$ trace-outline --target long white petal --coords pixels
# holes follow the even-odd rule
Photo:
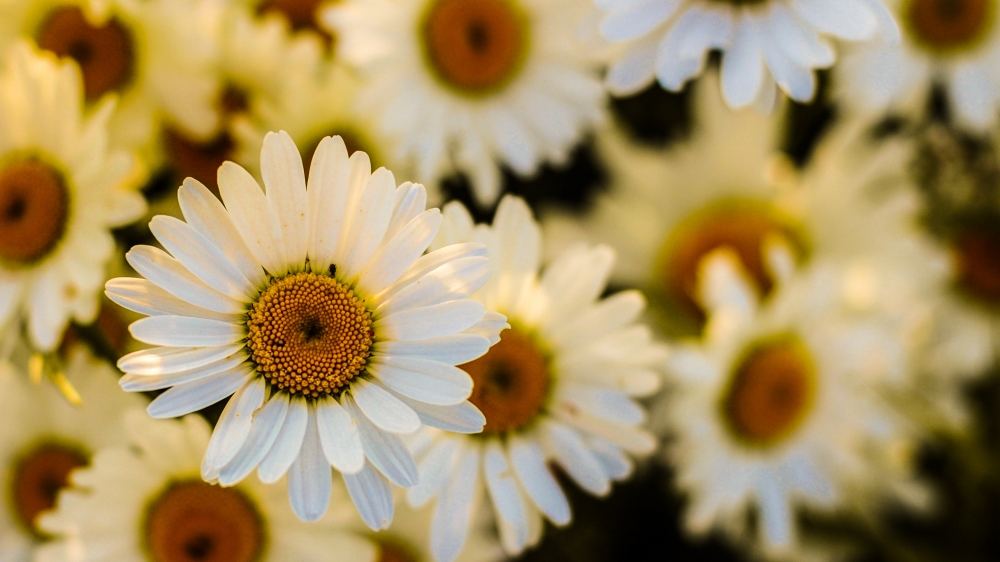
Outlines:
[[[460,332],[473,325],[483,317],[486,308],[477,301],[463,299],[425,307],[403,310],[378,319],[372,324],[377,338],[384,340],[419,340],[440,337]]]
[[[203,479],[210,481],[216,480],[222,467],[233,459],[250,435],[253,414],[263,403],[267,386],[263,377],[258,377],[235,393],[225,407],[213,432],[202,461],[201,470]]]
[[[391,489],[383,476],[371,464],[366,464],[362,470],[356,474],[344,474],[343,478],[350,496],[363,520],[369,528],[376,531],[388,528],[392,522],[394,507]]]
[[[330,503],[332,488],[332,477],[330,467],[322,453],[317,425],[316,412],[310,407],[306,432],[302,444],[301,451],[290,468],[288,480],[288,491],[291,504],[296,515],[303,521],[316,521],[326,513]]]
[[[377,383],[357,379],[351,386],[351,394],[363,414],[374,424],[379,428],[390,433],[403,434],[409,434],[418,430],[421,425],[420,419],[410,407]]]
[[[266,404],[253,416],[250,435],[235,457],[219,471],[219,483],[224,486],[231,486],[241,481],[256,468],[272,446],[282,427],[289,408],[289,396],[284,393],[279,393],[270,398]]]
[[[376,312],[380,315],[387,315],[402,310],[439,304],[451,300],[468,297],[483,286],[489,278],[491,271],[490,261],[484,257],[469,257],[456,259],[442,265],[397,291],[391,297],[380,301]]]
[[[432,209],[424,212],[409,222],[377,252],[359,279],[358,286],[369,294],[378,294],[400,278],[424,252],[434,237],[441,223],[440,210]]]
[[[467,363],[484,355],[490,347],[489,340],[482,336],[461,333],[430,339],[410,341],[387,341],[379,344],[379,355],[388,357],[399,356],[425,359],[451,365],[459,365]]]
[[[138,272],[152,283],[178,298],[205,309],[228,314],[241,314],[245,311],[246,305],[219,292],[206,285],[189,271],[178,261],[161,250],[155,247],[139,245],[132,248],[126,255],[127,262]]]
[[[318,429],[323,450],[326,457],[330,464],[338,470],[346,474],[355,474],[363,469],[365,462],[363,449],[358,426],[347,411],[331,396],[316,404]]]
[[[308,203],[306,191],[305,174],[301,156],[291,137],[284,130],[278,133],[270,132],[265,135],[261,155],[261,173],[266,189],[266,200],[278,222],[282,235],[284,251],[284,270],[301,270],[304,265],[308,247]]]
[[[152,418],[172,418],[195,412],[231,396],[254,376],[247,367],[242,366],[232,370],[178,386],[172,388],[159,396],[148,406],[147,411]]]
[[[174,347],[201,347],[226,346],[240,341],[246,337],[244,327],[234,324],[198,318],[179,316],[154,316],[141,319],[131,324],[128,329],[134,338],[147,344]]]
[[[342,137],[325,137],[317,147],[310,167],[307,193],[309,201],[309,257],[314,271],[325,271],[334,261],[335,255],[344,226],[349,191],[350,167],[346,146]]]
[[[369,421],[361,412],[351,396],[347,395],[343,399],[343,405],[352,416],[358,425],[362,444],[367,459],[383,474],[393,483],[402,487],[408,487],[417,483],[418,477],[416,466],[410,453],[399,437],[381,430]]]
[[[362,272],[372,259],[377,249],[382,243],[391,218],[395,188],[395,181],[391,173],[381,167],[372,176],[362,195],[357,208],[352,210],[354,214],[350,221],[348,236],[341,240],[341,246],[346,248],[342,264],[337,264],[345,279],[354,280]]]
[[[483,244],[469,243],[455,244],[436,250],[418,258],[410,268],[395,282],[376,298],[381,302],[389,298],[416,280],[445,264],[459,259],[473,257],[487,257],[487,250]]]
[[[546,422],[541,430],[546,448],[564,470],[584,489],[598,496],[602,496],[610,492],[610,483],[598,461],[586,446],[579,435],[572,429],[559,423],[551,422]]]
[[[502,446],[499,440],[491,439],[484,447],[482,460],[486,486],[493,503],[498,518],[508,525],[511,531],[509,551],[517,552],[523,549],[528,539],[528,516],[514,475]]]
[[[570,506],[563,492],[549,470],[543,451],[537,443],[519,436],[512,436],[508,444],[508,450],[513,468],[521,484],[536,507],[543,512],[550,521],[560,526],[568,524],[571,518]]]
[[[126,373],[142,375],[161,375],[196,369],[224,359],[238,352],[244,348],[243,344],[236,344],[231,346],[226,346],[203,348],[189,348],[161,347],[137,351],[122,357],[117,364],[118,368]]]
[[[108,281],[105,286],[105,293],[112,301],[129,310],[149,316],[168,315],[187,316],[231,322],[237,321],[240,317],[236,314],[227,314],[206,309],[176,297],[145,279],[139,278],[117,278]]]
[[[462,403],[471,395],[473,382],[467,373],[453,366],[417,358],[386,357],[372,363],[368,370],[379,381],[388,388],[402,395],[424,403],[446,406]]]
[[[119,384],[123,390],[131,392],[143,392],[157,390],[191,382],[235,368],[243,364],[247,359],[246,354],[241,351],[208,365],[174,373],[157,375],[148,375],[126,374],[119,380]]]
[[[270,449],[261,461],[257,472],[262,482],[269,484],[277,481],[285,474],[298,456],[303,446],[303,440],[305,436],[309,417],[309,409],[307,401],[299,397],[293,397],[290,401],[288,411],[276,440]]]
[[[413,507],[421,507],[440,493],[452,473],[452,468],[458,457],[457,453],[460,451],[461,439],[451,438],[446,437],[439,440],[423,457],[418,465],[419,483],[407,490],[407,500]]]
[[[453,562],[463,547],[468,533],[479,482],[480,453],[478,445],[470,444],[462,454],[453,472],[453,476],[443,490],[437,504],[431,526],[431,548],[434,558],[439,562]]]
[[[218,174],[220,193],[230,216],[241,237],[256,259],[268,272],[275,276],[284,275],[284,257],[281,231],[276,219],[271,212],[265,196],[258,184],[246,170],[232,162],[226,161],[220,168]]]
[[[401,395],[396,396],[414,410],[423,424],[447,431],[464,434],[476,434],[482,431],[486,423],[485,416],[471,402],[465,401],[455,405],[447,406],[430,405]]]
[[[395,202],[391,221],[385,235],[387,240],[395,238],[401,229],[426,210],[427,198],[426,190],[423,185],[404,182],[398,186],[395,192]]]
[[[228,256],[210,240],[185,222],[173,217],[161,215],[155,217],[150,221],[149,228],[160,243],[179,261],[190,271],[207,285],[236,300],[246,302],[256,292],[254,286],[230,260]]]

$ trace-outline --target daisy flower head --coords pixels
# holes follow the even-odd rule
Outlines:
[[[883,36],[891,40],[899,34],[896,25],[881,0],[655,0],[594,0],[595,5],[605,13],[599,30],[606,40],[623,45],[622,53],[608,71],[607,84],[612,93],[625,95],[638,91],[656,79],[667,90],[680,91],[685,83],[703,72],[708,51],[719,50],[722,54],[722,90],[727,104],[734,109],[754,105],[767,110],[776,98],[776,86],[793,99],[804,102],[812,99],[816,90],[815,69],[831,67],[837,58],[832,40],[864,41]]]
[[[348,528],[353,515],[345,500],[334,503],[339,507],[314,523],[301,522],[288,506],[280,488],[265,485],[253,477],[229,488],[204,482],[199,475],[200,460],[210,441],[211,429],[203,418],[193,415],[177,420],[154,420],[133,409],[123,417],[128,442],[101,449],[94,455],[93,464],[72,474],[72,487],[61,493],[56,510],[44,515],[39,524],[56,539],[40,549],[38,560],[46,562],[148,562],[188,562],[195,560],[238,562],[328,561],[331,552],[346,562],[375,562],[375,545]],[[337,487],[335,497],[343,497],[344,489]]]
[[[116,387],[117,373],[105,363],[94,358],[81,346],[75,346],[67,354],[65,373],[84,401],[81,406],[70,405],[54,386],[32,384],[8,362],[0,362],[0,474],[4,484],[0,494],[0,558],[6,562],[29,562],[40,544],[51,537],[39,524],[39,517],[54,507],[59,490],[67,486],[70,472],[89,464],[93,453],[102,447],[124,445],[123,428],[119,425],[121,416],[127,409],[142,407],[146,400],[138,396],[121,393]]]
[[[897,43],[874,42],[852,48],[836,70],[838,96],[854,110],[877,115],[888,111],[919,116],[923,114],[935,84],[943,87],[951,117],[964,128],[979,133],[994,129],[1000,118],[1000,6],[996,0],[888,0],[887,3],[900,24],[902,40]]]
[[[468,402],[473,380],[454,365],[482,355],[506,321],[467,296],[484,284],[490,272],[485,248],[478,244],[452,245],[422,256],[442,223],[439,210],[426,210],[424,187],[406,182],[397,186],[392,173],[382,167],[372,174],[368,155],[356,151],[350,158],[340,137],[324,138],[315,152],[307,181],[298,149],[287,133],[270,133],[263,142],[261,168],[266,194],[246,170],[229,161],[218,170],[221,202],[197,181],[187,179],[178,194],[185,221],[165,216],[154,217],[149,228],[167,251],[136,245],[126,257],[143,278],[118,278],[106,283],[107,296],[124,307],[150,316],[129,326],[135,339],[158,347],[132,353],[119,360],[126,391],[169,389],[150,404],[148,411],[155,418],[179,417],[230,397],[201,464],[204,480],[231,487],[257,468],[262,481],[274,482],[287,473],[289,496],[295,512],[304,520],[316,520],[327,510],[331,491],[331,465],[343,474],[349,492],[366,523],[376,530],[390,525],[393,503],[388,481],[406,488],[417,483],[417,469],[400,436],[417,431],[424,424],[477,432],[483,427],[482,415]]]
[[[217,35],[210,30],[215,0],[28,0],[19,2],[7,2],[0,23],[0,47],[19,37],[31,37],[40,48],[77,61],[82,71],[86,98],[89,103],[97,102],[106,94],[117,95],[119,103],[110,120],[111,142],[140,150],[151,165],[162,159],[160,140],[161,127],[166,127],[200,139],[212,136],[219,124],[212,105],[218,93],[218,83],[213,71],[218,52]]]
[[[570,506],[547,464],[552,461],[580,486],[593,495],[607,495],[612,481],[623,480],[632,472],[632,456],[650,453],[655,447],[655,438],[642,428],[646,412],[633,398],[655,393],[661,380],[655,368],[665,357],[666,349],[652,340],[650,329],[637,321],[646,303],[639,292],[627,291],[601,299],[615,255],[607,246],[574,246],[540,270],[541,231],[523,200],[508,196],[501,200],[492,226],[473,224],[467,209],[455,202],[444,208],[445,224],[436,244],[476,240],[486,244],[494,269],[487,284],[473,296],[489,308],[505,314],[511,325],[485,355],[460,367],[476,381],[470,402],[486,416],[483,434],[466,436],[431,431],[418,435],[420,483],[408,491],[408,499],[415,507],[437,498],[431,529],[431,548],[437,562],[452,562],[462,547],[485,487],[491,501],[503,547],[512,556],[537,542],[543,534],[542,516],[560,526],[570,522]]]
[[[501,165],[524,177],[533,174],[543,162],[564,163],[570,150],[588,128],[602,118],[605,96],[589,56],[575,43],[574,30],[586,8],[574,0],[353,0],[326,9],[322,19],[339,36],[338,54],[361,71],[369,81],[361,93],[362,109],[378,116],[380,127],[394,138],[397,156],[412,162],[420,178],[432,184],[457,171],[469,177],[477,200],[486,206],[495,202],[501,192]]]
[[[131,190],[130,179],[136,163],[131,154],[108,149],[108,121],[115,104],[109,99],[86,112],[80,74],[72,63],[58,61],[50,54],[40,53],[23,42],[9,50],[0,79],[0,267],[0,326],[6,331],[24,331],[29,345],[40,353],[53,353],[71,319],[85,324],[94,320],[98,312],[100,287],[115,246],[110,230],[141,218],[146,206],[141,196]]]
[[[912,437],[903,419],[879,397],[878,383],[903,366],[893,348],[900,346],[890,323],[845,313],[837,283],[836,265],[815,263],[807,270],[779,274],[777,291],[770,301],[761,304],[734,252],[720,248],[702,263],[700,293],[710,317],[702,339],[676,345],[667,361],[671,391],[661,406],[675,439],[664,454],[677,471],[676,485],[690,498],[685,519],[688,530],[699,535],[715,529],[744,536],[749,529],[748,508],[756,512],[758,541],[763,551],[783,556],[796,551],[799,545],[797,515],[799,507],[822,512],[851,506],[856,498],[894,498],[896,494],[920,495],[921,488],[905,467],[885,463],[884,451],[895,449]],[[774,264],[788,260],[775,255]]]

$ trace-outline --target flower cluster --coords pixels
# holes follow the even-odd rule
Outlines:
[[[0,0],[0,562],[494,562],[505,559],[620,560],[620,544],[652,544],[630,520],[678,530],[677,542],[645,556],[657,559],[706,544],[763,560],[900,559],[981,559],[963,533],[961,554],[948,541],[950,513],[982,518],[963,501],[985,490],[1000,498],[1000,444],[990,442],[1000,344],[1000,2],[993,0]],[[931,525],[942,539],[926,547],[899,528]],[[936,456],[958,476],[927,469]]]

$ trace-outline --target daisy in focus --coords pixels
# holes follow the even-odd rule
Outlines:
[[[472,243],[452,245],[423,256],[442,222],[439,210],[426,210],[424,187],[406,182],[398,186],[391,172],[381,168],[372,174],[368,155],[357,151],[349,158],[342,138],[324,138],[316,150],[307,181],[298,149],[285,132],[268,134],[261,150],[261,170],[267,194],[246,170],[228,161],[219,170],[220,201],[201,183],[188,178],[178,192],[184,220],[158,215],[149,228],[167,252],[151,246],[135,246],[125,257],[144,278],[117,278],[106,283],[107,296],[124,307],[149,316],[129,326],[135,339],[158,347],[132,353],[119,360],[124,390],[145,391],[169,388],[149,405],[148,414],[161,419],[192,413],[231,396],[215,428],[201,467],[205,481],[234,486],[256,469],[262,481],[272,484],[288,473],[288,491],[295,513],[304,520],[316,520],[326,512],[331,496],[331,466],[342,473],[350,495],[366,523],[374,529],[386,528],[392,520],[393,500],[388,482],[407,488],[417,483],[417,469],[400,436],[416,432],[424,424],[478,433],[483,427],[482,415],[468,402],[473,380],[454,365],[483,355],[506,321],[469,297],[490,275],[484,246]]]
[[[593,61],[574,39],[575,28],[586,14],[584,5],[574,0],[351,0],[324,11],[323,22],[337,33],[339,40],[338,55],[359,69],[367,82],[361,94],[362,108],[378,117],[381,129],[394,138],[396,155],[416,166],[417,176],[431,185],[458,171],[469,178],[477,202],[491,206],[501,194],[501,165],[521,176],[532,176],[544,162],[561,164],[588,128],[602,118],[605,99]]]
[[[489,308],[506,314],[511,325],[483,357],[461,365],[476,383],[470,401],[486,418],[482,435],[462,436],[432,431],[419,435],[412,446],[419,452],[420,483],[407,492],[411,505],[419,506],[437,498],[431,529],[431,551],[438,562],[452,562],[461,549],[486,489],[494,510],[502,545],[513,556],[539,541],[543,530],[542,516],[558,526],[568,525],[571,517],[569,503],[547,464],[553,462],[584,490],[602,497],[610,492],[611,482],[626,479],[634,468],[631,456],[649,454],[656,446],[655,438],[642,428],[646,412],[633,398],[650,395],[659,388],[660,377],[655,368],[666,357],[666,349],[652,340],[651,331],[637,321],[646,303],[638,291],[626,291],[601,300],[615,256],[608,246],[570,248],[540,271],[541,232],[524,201],[510,196],[502,199],[492,226],[474,226],[467,210],[456,202],[444,207],[445,223],[436,245],[476,241],[486,244],[494,270],[487,284],[473,296]]]
[[[218,52],[218,34],[211,30],[214,0],[29,0],[0,2],[0,48],[20,37],[32,38],[40,48],[75,60],[82,70],[86,98],[89,103],[97,102],[106,94],[115,94],[120,100],[110,119],[110,136],[114,144],[140,150],[148,165],[158,164],[162,158],[161,132],[165,128],[198,139],[206,139],[215,133],[219,123],[213,108],[219,85],[213,71]]]
[[[984,132],[996,126],[1000,115],[1000,3],[994,0],[887,0],[900,25],[903,39],[898,43],[875,42],[850,49],[836,70],[839,96],[853,109],[876,115],[891,112],[922,116],[929,104],[932,90],[936,85],[943,88],[949,112],[959,125],[976,132]]]
[[[120,423],[122,414],[128,409],[141,407],[146,403],[142,397],[122,393],[116,387],[117,373],[105,363],[94,358],[80,346],[68,352],[66,374],[84,401],[82,406],[71,405],[52,385],[33,385],[7,362],[0,362],[0,472],[5,479],[0,494],[0,560],[7,562],[29,562],[38,545],[51,537],[39,524],[39,517],[55,506],[58,492],[68,484],[69,474],[75,469],[88,465],[94,452],[103,447],[124,445],[125,439]]]
[[[21,42],[9,51],[0,80],[0,271],[0,327],[8,338],[23,331],[31,349],[46,355],[55,351],[71,319],[86,325],[96,318],[99,306],[99,291],[115,248],[110,229],[128,224],[142,216],[146,206],[141,196],[130,188],[136,160],[130,154],[108,149],[108,121],[115,104],[107,98],[87,113],[84,108],[83,84],[78,69],[70,62],[59,62],[50,54],[41,54]]]
[[[823,263],[794,276],[778,274],[778,288],[769,303],[761,304],[735,253],[728,249],[717,250],[702,264],[700,290],[709,318],[702,340],[679,345],[668,360],[670,392],[662,405],[675,439],[666,453],[668,461],[677,467],[677,486],[690,497],[685,520],[688,531],[700,535],[714,529],[741,536],[749,533],[748,508],[756,513],[757,542],[765,553],[786,556],[797,552],[800,542],[797,519],[800,508],[825,514],[857,503],[899,500],[927,503],[926,491],[912,476],[912,463],[890,464],[885,453],[903,448],[913,439],[906,422],[879,396],[878,383],[903,366],[893,361],[898,340],[890,324],[846,314],[836,284],[837,273]],[[773,263],[787,262],[788,258],[774,257]]]
[[[202,481],[199,472],[200,461],[210,440],[211,429],[201,416],[188,416],[180,420],[151,420],[140,411],[132,411],[123,417],[129,443],[98,450],[91,466],[72,474],[72,486],[60,495],[57,509],[43,516],[40,526],[57,540],[39,549],[38,562],[186,562],[198,560],[234,562],[320,562],[329,560],[332,551],[340,562],[376,562],[376,545],[346,528],[354,515],[345,502],[315,523],[304,523],[290,510],[281,490],[253,479],[225,488]]]
[[[651,0],[594,0],[595,5],[605,13],[600,23],[600,33],[606,40],[622,45],[622,50],[607,74],[607,84],[612,93],[619,95],[634,93],[656,80],[667,90],[680,91],[685,83],[703,72],[709,50],[722,51],[722,91],[728,106],[738,108],[753,105],[768,110],[773,105],[778,88],[794,100],[805,102],[812,99],[816,90],[815,69],[831,67],[837,58],[832,40],[868,41],[881,37],[889,41],[898,41],[898,28],[881,0]]]

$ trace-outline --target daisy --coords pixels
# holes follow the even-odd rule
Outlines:
[[[110,100],[85,113],[80,73],[70,62],[57,62],[51,54],[41,54],[20,42],[8,54],[0,80],[0,270],[0,330],[25,333],[30,346],[41,353],[53,353],[71,319],[86,325],[95,319],[98,311],[100,287],[115,247],[110,230],[140,218],[146,208],[141,196],[131,190],[135,161],[132,155],[108,149],[108,120],[115,107]]]
[[[512,556],[537,543],[542,533],[542,516],[562,527],[571,517],[568,501],[546,463],[551,461],[587,492],[601,496],[610,493],[611,482],[628,478],[634,465],[631,456],[651,453],[656,439],[642,428],[646,412],[633,398],[655,393],[661,380],[654,368],[667,355],[664,347],[652,341],[650,329],[636,321],[645,304],[640,292],[628,291],[600,299],[615,256],[609,247],[578,245],[568,250],[540,272],[541,231],[522,199],[502,198],[492,226],[474,226],[467,210],[456,202],[444,207],[445,223],[437,244],[478,240],[487,245],[494,270],[487,285],[473,296],[491,309],[506,314],[511,325],[484,356],[461,366],[476,382],[470,400],[485,416],[483,435],[463,436],[434,431],[418,444],[420,483],[408,491],[409,502],[417,507],[437,497],[431,530],[431,551],[438,562],[452,562],[461,549],[485,488],[495,513],[502,546]]]
[[[29,562],[37,546],[50,535],[38,525],[39,516],[54,507],[57,492],[65,486],[70,472],[89,463],[92,454],[101,447],[123,445],[125,441],[120,423],[122,413],[130,408],[140,407],[146,402],[140,396],[122,394],[116,387],[117,373],[106,364],[90,356],[82,346],[71,348],[66,361],[66,374],[84,400],[82,406],[70,405],[52,385],[33,385],[8,362],[0,362],[0,468],[4,483],[0,495],[0,560],[7,562]]]
[[[343,474],[349,492],[366,523],[375,530],[389,525],[394,507],[388,481],[407,488],[417,482],[417,468],[399,436],[417,431],[424,424],[477,432],[483,427],[482,415],[466,400],[472,392],[472,379],[454,365],[482,355],[506,321],[467,297],[486,281],[490,270],[483,246],[475,244],[452,245],[421,257],[442,223],[439,210],[426,210],[423,186],[407,183],[397,186],[393,174],[382,167],[372,175],[368,156],[360,151],[349,157],[340,137],[323,139],[316,150],[307,183],[297,148],[287,133],[270,133],[264,140],[260,162],[267,195],[246,170],[228,161],[218,170],[222,203],[196,180],[187,179],[178,194],[185,222],[168,216],[154,217],[149,228],[167,251],[137,245],[127,255],[128,262],[146,279],[118,278],[106,284],[108,297],[125,307],[151,316],[129,326],[135,339],[158,347],[132,353],[119,360],[124,390],[143,391],[170,388],[149,405],[149,414],[157,418],[178,417],[231,397],[214,431],[201,468],[205,480],[231,487],[257,468],[263,482],[274,482],[287,473],[289,496],[296,514],[304,520],[317,520],[327,509],[331,491],[331,465]]]
[[[72,487],[60,494],[57,509],[41,518],[41,527],[58,540],[42,548],[38,559],[47,562],[123,562],[213,560],[232,562],[318,562],[328,560],[331,552],[344,562],[375,562],[375,545],[347,528],[352,516],[350,508],[334,510],[315,523],[303,523],[292,512],[279,489],[251,479],[227,488],[203,482],[199,473],[200,460],[210,442],[211,429],[202,417],[192,415],[179,420],[151,420],[138,410],[125,415],[128,443],[98,450],[91,467],[77,471],[72,476]],[[342,489],[336,489],[337,506],[347,507]]]
[[[980,133],[995,127],[1000,117],[1000,5],[996,0],[888,0],[887,3],[900,24],[902,40],[898,43],[873,42],[850,50],[836,71],[839,96],[855,110],[878,114],[889,111],[919,115],[925,112],[933,85],[943,85],[951,116],[962,126]]]
[[[766,109],[774,102],[777,86],[792,99],[805,102],[812,99],[816,90],[815,69],[831,67],[837,56],[830,40],[866,41],[881,36],[892,42],[899,33],[891,16],[880,0],[679,0],[594,0],[595,5],[605,13],[600,25],[601,35],[607,40],[622,45],[622,50],[607,74],[607,86],[616,95],[627,95],[638,91],[656,79],[667,90],[680,91],[685,83],[704,72],[707,52],[714,49],[722,52],[722,90],[727,104],[734,109],[755,104]]]
[[[361,92],[362,109],[377,116],[381,128],[396,139],[396,155],[413,163],[421,179],[432,184],[457,171],[469,177],[477,200],[486,206],[495,202],[501,192],[501,165],[524,177],[533,174],[543,162],[562,163],[587,129],[603,117],[604,95],[591,61],[574,40],[574,31],[583,14],[581,3],[569,0],[352,0],[323,11],[322,21],[338,34],[338,54],[361,70],[369,82]]]
[[[218,83],[212,71],[217,54],[216,36],[208,28],[215,0],[41,0],[9,1],[0,4],[0,48],[19,37],[31,37],[40,48],[74,59],[81,67],[86,98],[91,105],[107,94],[115,94],[120,101],[110,120],[111,139],[116,144],[140,149],[151,165],[160,161],[160,128],[169,127],[195,138],[204,139],[215,133],[219,123],[212,107],[218,93]]]
[[[715,252],[702,264],[700,290],[710,317],[702,340],[677,345],[667,362],[671,392],[662,406],[675,439],[665,455],[677,471],[676,485],[690,498],[684,521],[688,530],[699,535],[713,529],[745,534],[748,524],[747,509],[754,509],[761,549],[781,555],[796,551],[799,541],[796,519],[799,508],[828,512],[850,506],[858,498],[911,498],[927,500],[922,486],[912,478],[912,464],[893,465],[886,454],[912,441],[912,433],[901,417],[879,398],[878,383],[899,367],[893,348],[900,346],[890,323],[846,313],[837,286],[836,266],[817,264],[795,276],[780,275],[775,296],[762,306],[732,250],[722,249]],[[775,256],[775,264],[789,259]]]

